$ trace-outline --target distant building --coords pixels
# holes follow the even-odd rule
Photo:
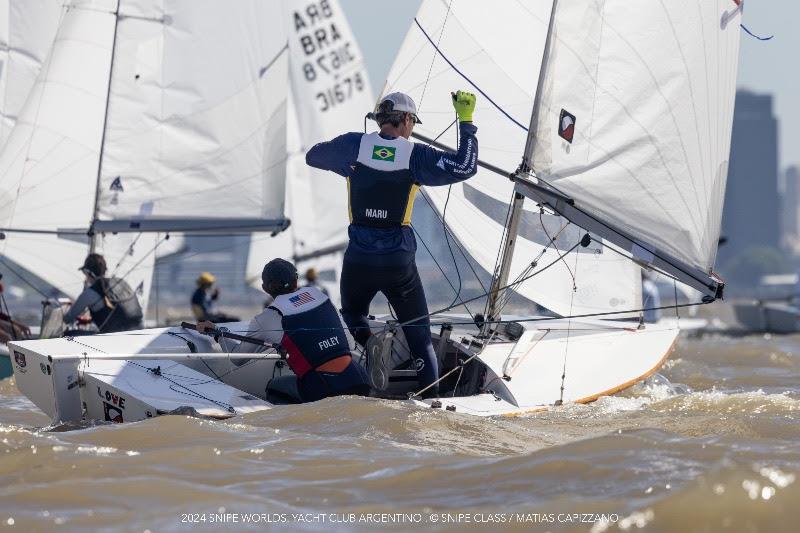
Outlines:
[[[800,228],[798,227],[800,222],[799,212],[800,208],[800,169],[796,166],[790,166],[784,174],[783,189],[781,197],[781,216],[782,220],[781,243],[784,249],[793,255],[800,255]]]
[[[771,95],[763,95],[740,89],[736,96],[729,170],[722,223],[722,234],[727,240],[726,244],[720,247],[717,264],[724,270],[726,262],[738,256],[745,250],[756,246],[778,248],[780,240],[780,207],[778,187],[778,157],[777,120],[773,113],[773,99]]]

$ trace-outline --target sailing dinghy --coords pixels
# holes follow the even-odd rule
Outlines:
[[[409,394],[416,405],[482,416],[519,414],[569,402],[588,402],[623,389],[656,372],[668,356],[679,331],[674,328],[640,323],[640,267],[656,270],[701,292],[708,302],[722,295],[723,283],[713,272],[727,169],[737,64],[741,5],[733,0],[657,2],[556,0],[548,6],[496,1],[489,11],[472,2],[424,1],[392,68],[384,92],[403,91],[415,98],[426,128],[417,130],[419,137],[453,146],[449,90],[469,84],[480,95],[476,119],[480,129],[482,170],[475,178],[448,190],[426,191],[465,254],[494,274],[482,314],[475,309],[480,298],[462,298],[457,305],[468,308],[469,315],[433,313],[433,333],[441,368],[440,399],[418,400],[414,371],[395,368],[390,379],[390,394]],[[270,408],[277,403],[276,377],[290,373],[278,354],[260,353],[238,367],[222,330],[218,343],[183,327],[74,338],[12,343],[18,388],[58,422],[90,419],[130,421],[176,411],[223,417]],[[561,318],[503,314],[512,290],[548,308]],[[375,329],[393,332],[385,337],[398,361],[404,361],[402,330],[389,322],[374,320]],[[226,325],[231,332],[247,335],[242,323]]]

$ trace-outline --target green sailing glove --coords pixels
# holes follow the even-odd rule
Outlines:
[[[474,94],[459,90],[455,93],[451,93],[453,105],[460,122],[472,122],[473,113],[476,103],[476,98]]]

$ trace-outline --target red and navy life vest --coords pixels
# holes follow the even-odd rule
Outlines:
[[[387,140],[376,132],[362,135],[357,161],[354,166],[354,171],[348,179],[349,210],[351,223],[373,227],[396,227],[410,224],[415,196],[419,188],[410,171],[410,158],[413,147],[413,143],[402,137]]]
[[[315,287],[304,287],[292,293],[278,296],[269,307],[280,314],[284,333],[281,342],[288,355],[287,363],[300,380],[304,375],[329,361],[341,356],[350,354],[350,347],[338,313],[328,297]]]

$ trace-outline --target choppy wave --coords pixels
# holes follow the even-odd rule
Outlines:
[[[375,399],[337,398],[300,406],[290,406],[220,422],[179,416],[161,417],[133,424],[48,427],[49,421],[17,392],[12,380],[0,381],[0,526],[29,530],[59,528],[85,529],[186,530],[180,513],[250,512],[267,513],[489,513],[518,513],[535,522],[514,526],[538,530],[611,531],[653,530],[658,531],[794,531],[800,508],[800,372],[792,346],[776,346],[762,339],[682,342],[676,357],[656,377],[617,396],[602,398],[590,405],[567,405],[519,418],[481,418]],[[560,514],[592,513],[616,518],[591,524],[547,520]],[[439,530],[497,529],[499,524],[438,524]],[[331,530],[331,525],[296,523],[288,529]],[[334,530],[372,530],[375,525],[339,524]],[[235,529],[200,523],[193,526],[208,530]],[[406,524],[393,529],[430,528],[430,524]]]

